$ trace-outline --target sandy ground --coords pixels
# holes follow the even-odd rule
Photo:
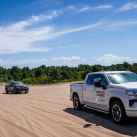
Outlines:
[[[30,86],[30,92],[27,94],[4,94],[4,86],[0,86],[0,137],[107,137],[130,136],[137,136],[137,120],[130,120],[129,122],[122,126],[115,125],[110,119],[109,116],[86,109],[81,111],[77,111],[72,108],[72,103],[69,99],[69,84],[56,84],[58,85],[35,86]]]

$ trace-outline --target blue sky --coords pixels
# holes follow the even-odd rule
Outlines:
[[[36,67],[44,64],[48,66],[53,65],[61,65],[76,66],[79,64],[96,64],[109,65],[119,63],[126,61],[130,63],[137,62],[137,1],[119,0],[120,1],[100,0],[54,0],[4,0],[0,0],[0,65],[6,67],[10,67],[14,65],[22,66]]]

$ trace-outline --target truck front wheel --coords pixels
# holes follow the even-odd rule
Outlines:
[[[123,104],[119,101],[114,101],[111,106],[111,114],[112,118],[115,123],[119,124],[123,123],[126,117],[125,109],[124,108]]]
[[[73,105],[74,109],[78,110],[82,109],[83,105],[80,103],[79,98],[77,94],[76,93],[73,97]]]

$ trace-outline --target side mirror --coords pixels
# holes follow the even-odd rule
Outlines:
[[[101,79],[100,78],[96,78],[95,80],[94,78],[94,86],[97,87],[101,87]]]
[[[104,90],[108,88],[107,87],[106,83],[101,83],[101,86]]]
[[[94,78],[94,86],[100,88],[101,86],[104,90],[107,89],[107,86],[105,82],[101,81],[101,79],[100,78],[96,78],[95,80]]]
[[[103,84],[105,85],[101,85],[101,86],[104,90],[107,89],[107,85]]]

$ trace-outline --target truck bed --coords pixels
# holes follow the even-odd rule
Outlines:
[[[79,91],[83,89],[83,84],[85,83],[82,82],[80,83],[72,83],[71,85],[71,89],[74,91]]]
[[[78,93],[76,94],[80,95],[81,98],[82,96],[83,87],[84,83],[82,82],[78,82],[80,83],[72,83],[70,86],[70,90],[71,94],[70,95],[70,99],[71,101],[73,97],[72,96],[73,92]]]

